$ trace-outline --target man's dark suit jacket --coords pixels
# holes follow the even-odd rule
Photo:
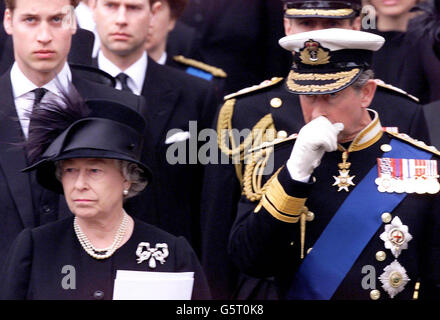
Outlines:
[[[50,195],[49,191],[43,190],[31,177],[28,173],[24,173],[20,171],[28,165],[26,156],[22,144],[24,140],[22,131],[16,111],[9,71],[0,76],[0,94],[2,98],[0,104],[0,267],[12,242],[22,229],[36,226],[43,223],[52,221],[69,214],[63,198],[58,204],[46,199],[53,199],[55,195]],[[98,98],[119,101],[133,108],[145,116],[145,103],[144,99],[129,93],[119,91],[107,86],[93,82],[83,78],[81,72],[72,69],[72,83],[84,99],[93,99]],[[42,196],[36,196],[34,191],[40,188]]]
[[[128,213],[142,220],[155,225],[177,236],[185,236],[199,255],[200,243],[200,196],[202,183],[203,167],[197,160],[195,164],[170,164],[167,158],[167,152],[171,144],[166,144],[167,133],[173,129],[179,129],[184,132],[190,131],[191,138],[174,144],[171,148],[186,148],[187,155],[183,158],[188,159],[188,151],[192,152],[192,157],[197,157],[197,134],[203,129],[210,128],[216,113],[217,105],[214,90],[210,83],[181,71],[167,66],[161,66],[148,57],[147,71],[141,94],[145,98],[148,107],[149,137],[146,142],[147,158],[153,173],[153,180],[150,186],[142,193],[136,197],[128,200],[125,206]],[[192,126],[197,130],[190,130],[190,121],[195,121]],[[153,209],[149,204],[155,204]],[[173,159],[174,155],[168,154]]]

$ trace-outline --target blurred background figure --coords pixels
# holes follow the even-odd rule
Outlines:
[[[221,69],[191,58],[197,55],[193,52],[195,48],[196,33],[194,28],[189,27],[181,23],[176,22],[183,12],[188,0],[153,0],[149,3],[154,7],[155,13],[151,20],[148,36],[146,44],[146,49],[149,56],[158,63],[163,65],[165,64],[179,69],[187,73],[209,81],[214,85],[220,103],[224,95],[223,89],[226,76],[226,73]],[[177,23],[179,26],[177,31],[178,35],[174,41],[168,42],[169,35],[176,27]]]
[[[168,49],[167,46],[168,34],[175,28],[177,20],[181,15],[187,3],[187,0],[152,0],[151,5],[156,4],[157,11],[152,19],[149,30],[148,38],[146,46],[147,51],[150,57],[160,64],[165,64],[170,57],[167,53]],[[188,48],[192,42],[188,42],[187,44]],[[183,54],[183,51],[178,53]],[[188,49],[186,53],[189,54]]]
[[[100,45],[100,41],[96,29],[96,23],[94,22],[93,15],[89,6],[91,0],[81,0],[75,10],[75,14],[77,21],[79,27],[86,30],[91,31],[94,35],[94,42],[92,54],[92,57],[96,57],[99,50]]]
[[[440,92],[438,89],[440,86],[440,73],[437,71],[440,70],[439,49],[439,29],[440,25],[439,8],[440,5],[438,0],[426,0],[419,3],[414,9],[418,14],[416,17],[409,21],[406,40],[409,44],[409,48],[407,48],[407,54],[401,75],[401,79],[399,84],[401,88],[418,97],[421,103],[425,104],[440,99]]]
[[[416,5],[419,0],[363,0],[363,6],[370,5],[374,7],[375,15],[375,24],[369,25],[362,24],[363,28],[368,27],[365,31],[371,32],[379,35],[385,38],[385,44],[381,49],[373,54],[372,67],[376,77],[391,85],[398,86],[402,69],[407,58],[408,48],[405,39],[408,21],[416,14],[410,10]],[[370,14],[374,13],[369,10]]]
[[[180,20],[182,22],[197,30],[197,38],[195,52],[199,55],[192,58],[223,69],[228,75],[225,86],[225,94],[231,93],[245,87],[259,83],[274,76],[284,76],[290,64],[290,55],[282,50],[276,41],[284,35],[282,22],[283,12],[283,2],[279,0],[190,0]],[[170,44],[177,38],[173,37]]]
[[[439,75],[440,65],[440,0],[428,0],[419,4],[417,8],[422,13],[412,20],[408,27],[408,35],[412,38],[418,39],[417,44],[418,46],[414,48],[414,52],[409,52],[415,59],[408,62],[404,69],[404,79],[409,88],[420,90],[423,98],[431,102],[423,106],[428,126],[430,133],[431,143],[438,148],[440,148],[440,94],[438,89],[440,85]]]

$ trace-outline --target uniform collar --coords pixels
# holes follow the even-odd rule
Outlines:
[[[348,152],[359,151],[365,149],[369,147],[375,143],[382,137],[383,133],[383,129],[379,119],[378,113],[371,109],[366,109],[373,115],[373,119],[363,130],[359,132],[350,145],[347,150]],[[345,148],[340,145],[339,145],[338,149],[345,152]]]

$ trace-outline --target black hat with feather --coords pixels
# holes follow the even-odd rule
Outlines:
[[[123,160],[137,164],[141,170],[144,178],[151,182],[151,171],[141,159],[142,149],[146,123],[144,118],[136,111],[115,101],[103,100],[83,100],[72,85],[67,92],[62,92],[62,96],[50,100],[46,100],[35,106],[29,117],[32,124],[26,146],[31,165],[23,170],[24,172],[35,170],[38,183],[44,187],[59,193],[63,193],[62,185],[56,177],[55,161],[77,158],[103,158]]]

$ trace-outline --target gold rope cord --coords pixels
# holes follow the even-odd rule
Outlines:
[[[200,69],[208,72],[217,77],[226,78],[227,74],[221,69],[193,59],[187,58],[181,55],[180,55],[173,57],[174,60]]]
[[[245,138],[243,143],[238,146],[237,147],[233,136],[232,125],[232,118],[236,101],[236,99],[226,100],[220,111],[217,124],[217,133],[218,145],[220,149],[224,154],[233,159],[233,163],[235,164],[236,175],[242,185],[242,163],[246,157],[244,152],[250,148],[257,146],[266,141],[272,141],[275,137],[276,133],[271,114],[267,114],[257,122],[252,129],[251,133]],[[227,139],[229,140],[231,148],[227,145]]]
[[[273,151],[273,146],[267,150],[262,150],[255,154],[252,154],[249,163],[246,164],[245,169],[243,180],[243,192],[247,199],[253,202],[261,200],[268,186],[275,177],[276,177],[283,167],[283,166],[278,169],[269,179],[262,187],[262,174],[265,167],[269,158]]]
[[[301,16],[312,15],[333,16],[340,16],[342,17],[351,15],[353,13],[353,9],[335,9],[331,10],[319,9],[296,9],[292,8],[285,11],[286,15],[303,15]]]

